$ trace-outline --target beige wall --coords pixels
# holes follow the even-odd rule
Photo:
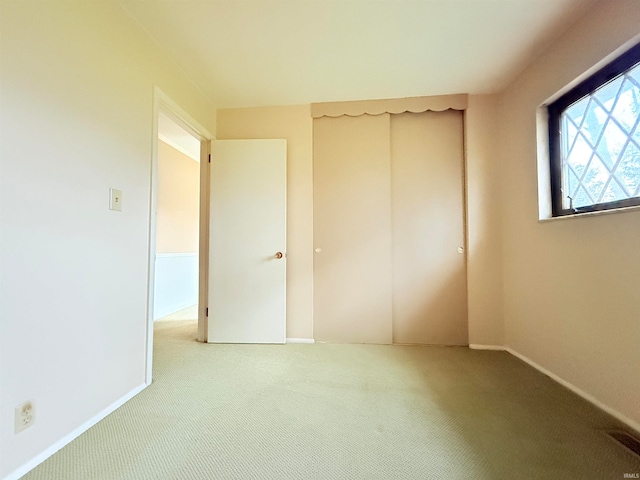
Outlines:
[[[0,55],[3,73],[0,77],[0,201],[2,208],[0,255],[0,302],[2,309],[0,333],[0,478],[20,474],[20,469],[79,432],[109,408],[145,385],[151,177],[154,86],[158,87],[212,133],[215,126],[214,109],[172,59],[164,54],[117,2],[0,1]],[[18,435],[14,434],[14,407],[30,399],[36,406],[36,424]],[[123,191],[122,212],[108,210],[110,186]]]
[[[627,418],[640,428],[640,272],[640,211],[538,222],[538,201],[536,129],[536,109],[551,96],[638,34],[640,23],[640,9],[637,0],[603,0],[597,4],[521,74],[501,95],[500,116],[501,164],[493,166],[493,172],[500,172],[504,196],[502,204],[505,338],[507,345]],[[545,182],[539,186],[543,198],[548,189]]]
[[[503,345],[501,235],[499,175],[494,172],[497,147],[497,117],[498,97],[493,95],[469,96],[469,106],[465,114],[467,201],[469,342],[488,345]],[[286,138],[288,142],[288,249],[287,336],[297,338],[313,338],[312,312],[313,308],[313,190],[312,161],[312,122],[308,105],[218,110],[217,139],[257,138]]]
[[[473,345],[502,346],[504,342],[502,263],[501,174],[498,168],[498,95],[470,95],[465,113],[465,141],[467,220],[467,278],[468,302],[469,343]]]
[[[287,313],[287,338],[313,338],[312,312],[313,306],[313,228],[312,121],[309,104],[299,106],[282,106],[236,109],[218,109],[217,139],[256,139],[283,138],[287,140]]]
[[[640,233],[640,212],[538,223],[536,111],[540,104],[637,34],[640,16],[635,0],[605,1],[599,3],[544,54],[535,60],[505,92],[497,95],[472,95],[465,113],[469,338],[472,344],[507,345],[636,422],[640,422],[640,406],[632,392],[640,392],[640,362],[637,281],[639,277],[640,251],[633,248]],[[289,142],[289,254],[299,259],[290,263],[288,337],[311,337],[312,327],[312,192],[311,123],[306,106],[226,110],[219,111],[219,138],[287,138]]]
[[[159,139],[158,142],[158,199],[156,233],[156,253],[196,253],[198,249],[199,221],[199,174],[200,164]]]

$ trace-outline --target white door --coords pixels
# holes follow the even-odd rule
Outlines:
[[[286,223],[286,140],[225,140],[212,142],[210,225],[208,342],[213,343],[285,343]]]

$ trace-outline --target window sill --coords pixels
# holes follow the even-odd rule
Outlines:
[[[626,213],[631,212],[640,212],[640,205],[635,206],[625,207],[607,210],[603,210],[590,212],[578,213],[574,214],[555,217],[544,218],[538,219],[539,223],[543,223],[564,220],[569,220],[588,217],[605,215]]]

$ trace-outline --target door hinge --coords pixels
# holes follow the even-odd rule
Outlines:
[[[208,163],[211,163],[211,154],[208,154]]]
[[[208,312],[209,312],[208,306],[205,310],[205,316],[209,317],[208,316]]]

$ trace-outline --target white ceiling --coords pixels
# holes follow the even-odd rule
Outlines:
[[[387,98],[458,93],[489,93],[499,91],[521,71],[528,62],[564,30],[594,0],[202,0],[119,0],[123,7],[133,15],[159,44],[174,57],[186,73],[217,107],[230,107],[295,104],[330,101]]]

